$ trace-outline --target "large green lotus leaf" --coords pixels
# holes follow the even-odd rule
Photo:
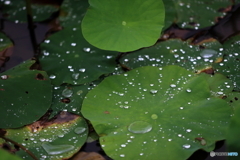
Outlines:
[[[5,149],[0,149],[0,153],[1,157],[2,160],[23,160],[21,158],[12,154],[7,151],[3,150]]]
[[[70,27],[69,27],[53,35],[41,45],[42,51],[43,49],[44,55],[40,59],[41,64],[43,69],[49,74],[53,84],[59,85],[65,83],[77,85],[82,84],[96,80],[100,76],[104,74],[113,72],[116,66],[115,57],[117,56],[116,52],[104,51],[92,46],[86,42],[82,36],[79,28],[75,28],[76,30]],[[66,37],[63,40],[62,37]]]
[[[124,74],[107,77],[101,83],[88,93],[82,107],[82,113],[84,117],[90,120],[97,133],[101,136],[100,141],[103,148],[107,154],[114,159],[122,159],[123,156],[126,159],[159,159],[160,156],[163,159],[186,159],[195,151],[201,148],[207,151],[213,150],[215,142],[225,138],[225,133],[230,119],[231,109],[225,101],[219,98],[212,98],[208,84],[205,77],[200,75],[199,76],[178,66],[167,66],[162,68],[147,66],[132,70]]]
[[[219,57],[223,57],[219,50],[222,50],[222,46],[219,42],[215,41],[202,44],[206,49],[200,49],[200,46],[190,45],[189,46],[188,42],[184,42],[180,40],[175,39],[171,39],[166,41],[160,42],[151,47],[132,52],[123,57],[120,62],[131,69],[136,68],[142,66],[159,66],[174,65],[178,65],[183,67],[194,72],[198,72],[201,70],[211,67],[213,62],[217,60]]]
[[[66,159],[70,157],[76,153],[86,141],[88,133],[88,128],[87,124],[83,118],[78,115],[63,111],[50,120],[44,121],[38,121],[30,125],[17,129],[6,129],[6,133],[5,137],[14,141],[26,148],[30,151],[39,159],[49,159],[53,160],[62,159]],[[23,158],[29,160],[33,159],[24,151],[20,149],[16,154]]]
[[[162,28],[164,24],[165,11],[163,3],[161,0],[131,0],[133,1],[125,0],[119,0],[121,1],[113,0],[89,0],[90,7],[87,11],[82,23],[82,29],[83,35],[89,43],[99,48],[106,50],[110,50],[124,52],[136,50],[143,47],[147,47],[153,45],[157,40],[160,36]]]
[[[224,52],[224,58],[222,62],[214,64],[214,68],[216,71],[225,75],[231,80],[233,81],[235,90],[240,91],[240,56],[239,49],[240,51],[240,46],[239,39],[240,41],[240,36],[236,36],[232,38],[229,41],[225,42],[223,48],[224,46],[223,54]]]
[[[54,86],[53,93],[53,98],[51,108],[53,110],[52,115],[54,115],[58,113],[60,111],[66,111],[77,114],[80,114],[80,110],[82,105],[83,100],[88,92],[90,90],[96,86],[99,82],[93,82],[89,84],[79,85],[70,85]]]
[[[172,0],[174,1],[177,12],[177,22],[181,27],[186,28],[194,28],[196,29],[214,25],[216,19],[225,15],[225,13],[219,12],[219,9],[225,8],[231,5],[232,5],[231,1],[225,0],[210,0],[212,1],[206,0],[200,0],[202,1],[196,0],[180,0],[182,1],[176,0]]]
[[[1,119],[0,124],[0,128],[13,128],[20,127],[24,125],[29,124],[39,119],[47,111],[51,104],[52,96],[52,88],[50,80],[46,72],[37,70],[29,70],[30,66],[36,61],[29,60],[5,72],[0,74],[1,78],[0,94],[1,100],[0,115]]]
[[[17,22],[27,22],[27,18],[26,1],[24,0],[4,0],[1,2],[3,5],[3,12],[8,15],[7,16],[8,19]],[[50,17],[53,12],[57,11],[59,7],[51,5],[46,5],[32,4],[32,11],[33,17],[32,17],[34,21],[42,21]]]

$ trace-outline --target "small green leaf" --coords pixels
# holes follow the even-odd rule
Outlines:
[[[33,61],[29,60],[5,72],[0,74],[1,78],[0,79],[1,83],[0,90],[0,95],[1,99],[0,101],[1,105],[0,110],[0,116],[2,120],[0,122],[0,128],[15,128],[20,127],[24,125],[29,124],[37,120],[44,115],[46,111],[47,111],[51,104],[52,96],[52,90],[51,83],[46,72],[37,70],[29,70],[30,66],[35,62]]]
[[[163,2],[160,0],[131,0],[133,1],[125,0],[118,1],[116,0],[89,0],[90,6],[83,20],[82,25],[82,29],[84,38],[91,44],[101,49],[125,52],[129,51],[136,50],[142,47],[147,47],[153,45],[157,40],[160,36],[162,27],[163,27],[164,23],[165,12]]]
[[[122,75],[117,75],[105,78],[102,82],[88,93],[82,107],[82,113],[86,118],[90,120],[97,133],[100,135],[100,141],[103,148],[107,154],[115,160],[123,158],[128,159],[155,159],[160,156],[164,159],[187,159],[195,150],[202,149],[209,151],[213,150],[216,141],[224,139],[231,113],[231,107],[228,106],[227,102],[219,98],[211,96],[210,88],[205,76],[197,75],[178,66],[167,66],[162,68],[147,66],[132,70]]]

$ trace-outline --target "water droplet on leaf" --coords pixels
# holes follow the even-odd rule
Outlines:
[[[74,149],[74,146],[70,145],[54,145],[47,143],[43,143],[42,146],[46,152],[50,155],[56,155],[71,151],[72,150]]]
[[[188,144],[185,144],[184,143],[183,148],[187,149],[191,147],[192,146]]]
[[[152,94],[156,94],[158,91],[159,90],[151,89],[150,92]]]
[[[63,96],[68,98],[72,96],[73,92],[71,89],[65,88],[62,92],[62,96]]]
[[[206,49],[204,50],[199,54],[204,58],[206,58],[204,59],[210,58],[217,54],[217,51],[210,49]]]
[[[87,128],[82,127],[78,127],[73,131],[77,134],[80,134],[84,132],[86,129]]]
[[[143,121],[136,121],[132,123],[131,123],[128,128],[129,131],[133,133],[143,134],[144,133],[150,132],[152,129],[152,125],[147,122]]]

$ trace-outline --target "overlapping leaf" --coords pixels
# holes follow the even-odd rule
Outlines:
[[[28,60],[22,64],[15,67],[1,74],[0,73],[1,78],[0,95],[1,99],[0,116],[1,117],[0,128],[15,128],[20,127],[24,125],[29,124],[39,119],[47,111],[51,104],[52,96],[52,90],[51,83],[46,72],[37,70],[30,70],[30,66],[35,62]]]
[[[219,98],[216,98],[211,95],[210,87],[205,76],[200,75],[198,76],[178,66],[168,66],[161,68],[148,66],[135,69],[124,74],[109,77],[88,93],[82,107],[82,114],[91,121],[95,129],[100,136],[100,141],[103,148],[108,155],[114,159],[155,159],[160,156],[164,159],[186,159],[195,151],[201,148],[207,151],[213,150],[215,142],[225,138],[225,133],[230,119],[231,109],[225,101]]]

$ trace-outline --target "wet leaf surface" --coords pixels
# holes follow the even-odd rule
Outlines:
[[[153,45],[157,40],[160,36],[161,30],[164,24],[164,6],[162,1],[154,0],[149,0],[147,1],[143,0],[133,1],[123,0],[119,1],[111,0],[103,0],[100,2],[97,0],[89,0],[90,7],[87,11],[82,24],[82,29],[84,38],[91,44],[99,48],[106,50],[110,50],[124,52],[136,50],[142,47],[147,47]]]
[[[124,65],[132,69],[142,66],[159,66],[174,65],[178,65],[192,71],[197,73],[206,68],[212,67],[213,62],[217,60],[218,58],[224,56],[221,52],[223,46],[218,42],[216,41],[204,43],[201,46],[197,45],[191,45],[186,41],[184,42],[180,40],[175,39],[171,39],[166,41],[160,42],[151,47],[145,48],[128,54],[119,61]]]
[[[173,0],[174,3],[177,11],[177,23],[183,28],[194,28],[196,29],[211,26],[216,23],[218,17],[221,17],[226,15],[218,10],[225,8],[233,4],[229,1],[215,0],[210,1],[206,0],[185,0],[177,1]]]
[[[153,159],[160,156],[166,159],[186,159],[195,151],[201,148],[207,151],[213,150],[215,142],[225,138],[225,133],[230,119],[231,109],[224,100],[212,96],[207,80],[203,75],[196,75],[178,66],[168,66],[161,68],[148,66],[135,69],[124,74],[108,77],[105,79],[96,87],[88,93],[82,107],[82,114],[91,121],[93,126],[100,137],[100,142],[102,147],[109,156],[114,159]]]
[[[1,78],[0,95],[1,99],[0,116],[1,117],[0,128],[15,128],[20,127],[24,125],[29,124],[39,119],[47,111],[51,104],[52,96],[52,89],[50,80],[46,72],[37,70],[29,70],[30,66],[36,62],[29,60],[24,63],[13,68],[1,74],[0,73]]]
[[[7,132],[5,137],[10,139],[20,144],[26,148],[30,151],[39,159],[49,159],[53,160],[60,159],[65,159],[70,157],[79,150],[86,140],[88,132],[88,128],[86,123],[84,119],[78,115],[73,114],[68,112],[61,112],[53,118],[49,120],[45,121],[38,121],[32,124],[22,128],[16,129],[6,129]],[[22,150],[16,151],[16,154],[25,159],[33,160],[27,153]]]
[[[231,80],[232,80],[234,84],[234,88],[236,91],[240,91],[240,55],[239,51],[240,47],[240,41],[239,43],[240,37],[240,36],[235,36],[228,41],[224,43],[224,48],[223,52],[224,56],[222,61],[214,64],[214,69],[216,69],[216,71],[225,75]]]
[[[99,82],[94,82],[96,83],[93,83],[75,86],[71,85],[54,86],[53,93],[53,98],[51,108],[53,111],[52,115],[54,115],[60,111],[66,111],[71,112],[76,114],[80,114],[80,110],[82,105],[83,100],[88,92],[90,90],[96,86]]]
[[[64,24],[69,21],[68,26],[61,31],[53,35],[42,44],[41,47],[44,53],[40,60],[43,68],[49,75],[56,78],[52,78],[53,84],[58,85],[65,83],[76,85],[82,84],[93,81],[99,78],[101,75],[106,74],[113,72],[116,66],[115,59],[117,52],[104,51],[90,45],[83,37],[81,31],[81,22],[82,16],[79,12],[85,13],[87,7],[84,2],[82,6],[74,5],[74,2],[65,1],[67,2],[63,4],[63,8],[68,7],[72,7],[67,16],[62,16],[60,20],[65,20]],[[72,17],[79,18],[78,20],[73,21]],[[62,37],[65,37],[63,41]]]

